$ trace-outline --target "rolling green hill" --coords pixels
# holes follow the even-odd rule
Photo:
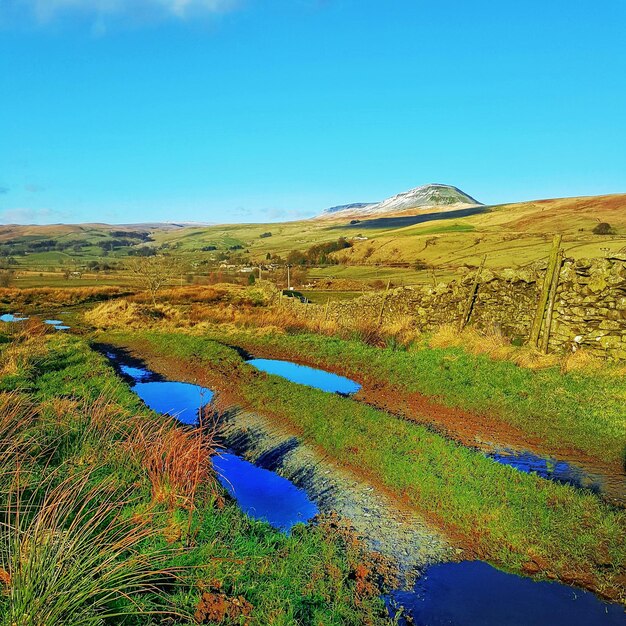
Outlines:
[[[341,213],[323,218],[281,223],[218,225],[211,226],[158,224],[112,226],[100,224],[0,227],[0,260],[5,268],[38,271],[58,271],[64,268],[106,269],[123,272],[127,259],[135,255],[165,254],[179,258],[191,272],[202,273],[223,264],[247,265],[297,263],[308,255],[316,267],[309,270],[312,278],[343,278],[351,281],[392,280],[408,283],[431,281],[433,269],[438,278],[451,276],[459,267],[477,265],[486,253],[488,268],[524,265],[546,256],[553,234],[561,233],[566,254],[575,257],[601,256],[626,251],[626,194],[547,200],[501,205],[456,208],[437,207],[393,214],[341,217]],[[319,245],[336,243],[341,237],[347,241],[338,250],[319,253]],[[597,234],[597,226],[602,223],[610,225],[609,234]]]

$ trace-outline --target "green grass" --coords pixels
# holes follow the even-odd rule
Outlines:
[[[213,338],[234,343],[253,351],[255,347],[272,349],[296,358],[301,355],[323,367],[339,368],[370,386],[384,380],[404,392],[417,392],[438,398],[447,405],[495,415],[506,422],[557,447],[574,447],[599,459],[611,462],[623,462],[626,445],[626,417],[624,411],[626,400],[626,378],[611,373],[577,371],[563,374],[558,367],[536,370],[520,367],[508,361],[493,360],[484,355],[472,355],[459,348],[432,349],[423,343],[413,345],[408,351],[368,346],[359,340],[346,340],[314,334],[252,333],[241,330],[225,334],[216,329]]]
[[[56,335],[48,338],[0,346],[0,363],[14,363],[13,374],[0,377],[0,392],[19,393],[25,404],[37,407],[29,423],[12,437],[21,450],[21,475],[28,477],[33,515],[41,515],[42,503],[53,487],[76,477],[78,487],[73,516],[62,509],[55,519],[54,533],[44,524],[25,525],[21,554],[37,566],[12,579],[14,586],[0,596],[0,624],[8,626],[36,623],[45,626],[63,623],[149,625],[161,623],[161,616],[147,613],[162,608],[181,614],[192,614],[202,589],[217,584],[228,597],[242,596],[253,605],[250,623],[257,626],[303,624],[352,625],[389,623],[378,597],[357,597],[352,572],[363,555],[326,526],[297,526],[289,537],[265,524],[248,519],[230,500],[222,508],[215,505],[215,495],[207,494],[188,527],[189,512],[181,508],[169,510],[151,501],[149,485],[144,474],[124,452],[130,416],[139,416],[143,422],[160,421],[117,376],[102,356],[92,351],[83,339]],[[178,581],[169,574],[159,586],[161,591],[131,597],[143,613],[120,617],[124,612],[138,613],[120,592],[109,597],[96,594],[99,577],[92,578],[88,565],[111,557],[115,572],[129,575],[135,553],[141,566],[179,568]],[[135,520],[139,515],[152,529],[124,551],[110,555],[107,530],[110,519]],[[0,448],[4,465],[0,480],[0,509],[7,515],[7,491],[12,475],[6,466],[17,461],[12,449]],[[121,489],[130,500],[125,505],[100,517],[98,503],[111,501],[113,491]],[[87,474],[90,498],[80,500],[82,476]],[[92,418],[97,409],[110,417],[95,427]],[[46,602],[39,603],[33,594],[36,588],[46,589]],[[0,535],[1,554],[7,556],[7,533]],[[225,348],[218,354],[229,363],[236,361]],[[21,609],[26,601],[30,615]],[[190,343],[178,349],[192,350]],[[1,566],[10,568],[3,556]],[[98,522],[90,528],[88,519]],[[0,412],[7,409],[0,401]],[[0,436],[0,447],[7,442]]]
[[[333,301],[342,301],[354,299],[363,295],[363,291],[312,290],[303,289],[305,290],[297,290],[311,302],[315,304],[325,304],[329,299]]]
[[[592,577],[599,589],[615,589],[626,558],[625,513],[613,509],[590,494],[497,464],[478,453],[454,443],[419,425],[402,420],[354,401],[295,384],[258,372],[242,362],[235,366],[238,356],[235,351],[204,337],[193,337],[172,333],[143,332],[135,334],[111,333],[106,338],[121,344],[146,341],[154,353],[194,361],[199,368],[210,367],[223,373],[230,387],[234,386],[247,406],[290,424],[301,432],[304,439],[320,447],[333,457],[365,471],[417,508],[464,535],[479,551],[496,564],[518,570],[533,559],[548,564],[546,568],[560,576],[582,580]],[[599,554],[611,563],[608,568],[598,563]]]
[[[411,236],[416,234],[423,235],[439,234],[453,232],[471,232],[476,230],[475,226],[471,224],[461,223],[452,223],[454,224],[441,225],[425,228],[413,229],[415,228],[404,229],[400,232],[402,236]]]

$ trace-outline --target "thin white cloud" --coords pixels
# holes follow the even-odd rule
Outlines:
[[[26,207],[13,207],[15,208],[0,209],[0,224],[37,224],[56,223],[68,218],[68,215],[63,211],[59,211],[46,208],[37,209]]]
[[[0,21],[26,17],[43,24],[71,17],[85,17],[93,19],[95,24],[101,24],[109,20],[117,20],[135,22],[153,22],[169,18],[182,19],[205,16],[225,12],[234,8],[239,4],[240,0],[6,0],[0,2]]]

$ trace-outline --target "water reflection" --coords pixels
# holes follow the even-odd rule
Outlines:
[[[586,488],[598,493],[602,490],[602,480],[598,477],[592,476],[581,469],[566,462],[546,457],[542,457],[526,451],[518,451],[506,449],[502,449],[488,455],[495,461],[502,464],[508,465],[526,473],[533,473],[547,479],[581,488]]]
[[[9,313],[1,315],[0,316],[0,321],[7,322],[17,322],[24,321],[30,319],[27,317],[22,317]]]
[[[271,471],[260,468],[233,454],[228,453],[213,457],[213,463],[221,483],[238,503],[241,509],[251,517],[264,521],[281,530],[288,531],[297,523],[305,523],[318,513],[317,507],[308,497],[305,491],[296,487],[293,483]]]
[[[205,406],[211,401],[213,394],[211,390],[189,383],[169,382],[138,382],[132,388],[148,407],[157,412],[174,417],[184,424],[193,425],[197,423],[200,409]]]
[[[426,626],[624,626],[626,616],[621,606],[606,604],[591,593],[558,583],[533,580],[500,571],[483,562],[482,561],[440,564],[429,567],[411,591],[395,591],[386,599],[391,615],[395,616],[400,605],[405,607],[405,617],[399,617],[399,624],[406,626],[411,624]]]
[[[362,386],[357,383],[347,378],[322,370],[300,365],[289,361],[276,360],[270,359],[253,359],[246,362],[257,369],[267,373],[277,375],[296,383],[316,388],[328,392],[349,395],[356,393]]]

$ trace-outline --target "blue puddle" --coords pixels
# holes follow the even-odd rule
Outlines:
[[[396,614],[398,604],[404,607],[398,622],[402,626],[415,625],[428,626],[624,626],[626,617],[622,606],[606,604],[591,593],[561,584],[529,579],[500,571],[483,562],[482,561],[440,564],[429,567],[411,591],[394,591],[385,600],[392,617]]]
[[[52,326],[57,330],[69,330],[70,326],[64,324],[62,320],[52,319],[46,319],[45,321],[44,319],[44,324],[50,325]]]
[[[20,322],[29,319],[28,317],[20,317],[13,314],[2,314],[4,315],[0,315],[0,321],[5,322]]]
[[[248,516],[268,523],[281,531],[289,532],[296,523],[305,523],[318,513],[318,508],[308,497],[305,491],[296,487],[293,483],[275,473],[257,466],[231,453],[213,456],[213,464],[220,482]],[[145,382],[158,377],[147,368],[127,364],[113,352],[107,352],[106,356],[118,366],[121,372],[135,381],[132,389],[148,407],[158,412],[172,416],[185,424],[192,425],[196,424],[200,408],[208,404],[213,396],[213,391],[196,385],[181,382],[157,381]]]
[[[511,450],[498,450],[487,455],[496,462],[511,466],[520,471],[528,473],[534,473],[545,479],[568,484],[578,488],[585,488],[597,493],[602,491],[603,484],[600,478],[588,474],[583,470],[564,461],[560,461],[535,455],[529,452],[522,452]],[[328,392],[349,395],[356,393],[362,386],[347,378],[322,370],[304,366],[288,361],[269,359],[252,359],[246,362],[259,370],[270,374],[277,375],[296,383],[310,386]]]
[[[0,316],[0,321],[9,323],[16,322],[21,322],[30,319],[28,316],[21,317],[13,314],[4,314]],[[57,330],[69,330],[71,326],[64,325],[61,320],[51,320],[44,320],[44,324],[51,325]]]
[[[133,380],[134,383],[141,382],[146,382],[152,380],[157,380],[160,378],[146,368],[132,366],[128,364],[122,359],[120,359],[116,353],[107,351],[105,354],[108,359],[116,365],[122,374]]]
[[[555,459],[543,457],[525,451],[505,450],[497,451],[488,455],[492,459],[499,463],[513,467],[518,470],[527,473],[533,473],[545,479],[570,485],[579,488],[588,489],[596,493],[601,493],[603,484],[601,478],[589,474],[581,469],[566,462]]]
[[[140,382],[148,380],[153,377],[152,372],[144,369],[130,366],[126,365],[121,365],[120,370],[126,375],[132,378],[137,382]]]
[[[498,570],[482,561],[434,564],[428,568],[412,590],[395,590],[384,598],[390,615],[398,618],[398,625],[406,626],[621,626],[625,624],[623,607],[605,603],[591,593],[556,582],[537,581]],[[305,523],[318,513],[318,508],[308,497],[305,491],[296,487],[293,483],[271,471],[261,468],[231,453],[213,456],[213,463],[221,483],[246,514],[255,519],[264,521],[287,534],[296,523]],[[148,369],[128,364],[111,352],[106,355],[127,375],[135,381],[133,389],[151,409],[177,417],[185,424],[195,424],[199,409],[211,400],[213,393],[196,385],[179,382],[141,382],[159,377]],[[554,474],[560,464],[556,463],[544,469]],[[510,464],[522,463],[503,453]],[[326,387],[324,391],[339,391],[334,387]],[[347,393],[344,386],[340,393]],[[565,468],[558,468],[559,475]],[[525,462],[528,467],[534,464]]]
[[[361,385],[345,377],[334,374],[326,371],[304,366],[288,361],[268,359],[253,359],[246,362],[261,371],[282,377],[292,382],[316,388],[331,393],[338,393],[344,395],[350,395],[357,392],[361,389]]]
[[[138,382],[131,388],[137,394],[148,407],[157,412],[174,417],[183,424],[192,425],[197,424],[200,409],[210,403],[213,396],[213,392],[197,385],[180,382]]]
[[[236,500],[243,511],[252,518],[265,521],[276,528],[288,532],[296,523],[306,523],[318,513],[318,508],[308,497],[305,491],[298,488],[288,480],[271,471],[261,468],[230,453],[213,457],[213,464],[218,474],[219,481]]]

